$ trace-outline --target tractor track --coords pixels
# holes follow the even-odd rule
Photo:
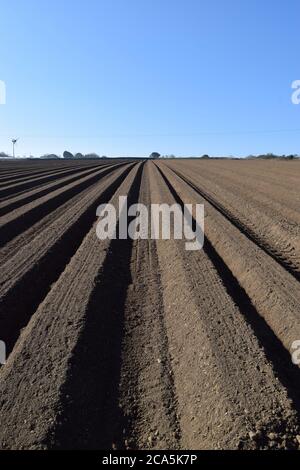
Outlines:
[[[179,171],[173,169],[171,170],[192,188],[203,198],[207,201],[227,219],[232,224],[242,233],[276,261],[294,277],[298,281],[300,281],[300,274],[298,266],[294,266],[292,261],[286,259],[280,251],[277,251],[262,238],[250,227],[244,223],[223,205],[205,191],[198,186],[194,184]]]

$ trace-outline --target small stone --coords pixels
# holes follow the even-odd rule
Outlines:
[[[296,435],[296,439],[299,445],[300,445],[300,435]]]
[[[268,434],[268,438],[272,441],[274,441],[276,438],[277,437],[275,433],[272,432]]]
[[[257,434],[256,432],[250,431],[249,430],[249,434],[248,432],[250,439],[254,440]]]

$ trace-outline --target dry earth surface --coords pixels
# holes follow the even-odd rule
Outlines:
[[[0,369],[0,449],[297,449],[300,445],[300,369],[291,362],[291,344],[300,338],[300,212],[300,162],[215,160],[205,161],[183,159],[154,161],[108,160],[97,161],[0,161],[0,339],[6,342],[8,360]],[[203,203],[205,208],[205,241],[203,250],[185,251],[185,240],[99,240],[96,235],[96,209],[101,202],[117,204],[119,196],[128,195],[128,204],[138,203]]]

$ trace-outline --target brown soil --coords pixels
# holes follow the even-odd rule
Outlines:
[[[292,449],[300,446],[300,370],[290,359],[291,342],[300,338],[299,307],[300,303],[299,276],[300,267],[299,218],[296,206],[300,184],[298,162],[238,162],[182,160],[143,162],[105,160],[100,162],[0,162],[0,248],[1,270],[0,297],[0,339],[7,343],[8,361],[0,370],[0,449]],[[203,251],[185,251],[185,240],[99,240],[96,236],[96,208],[102,202],[117,204],[119,195],[128,195],[128,203],[205,203],[205,242]]]

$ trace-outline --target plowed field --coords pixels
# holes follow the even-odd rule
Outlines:
[[[108,159],[103,161],[32,161],[0,163],[0,338],[7,346],[7,362],[0,368],[0,449],[297,449],[300,445],[300,369],[291,359],[292,342],[300,340],[300,163],[279,161],[170,160],[142,161]],[[185,251],[185,240],[117,239],[99,240],[96,235],[96,210],[100,203],[117,203],[119,196],[128,195],[128,203],[205,204],[205,241],[203,250]]]

